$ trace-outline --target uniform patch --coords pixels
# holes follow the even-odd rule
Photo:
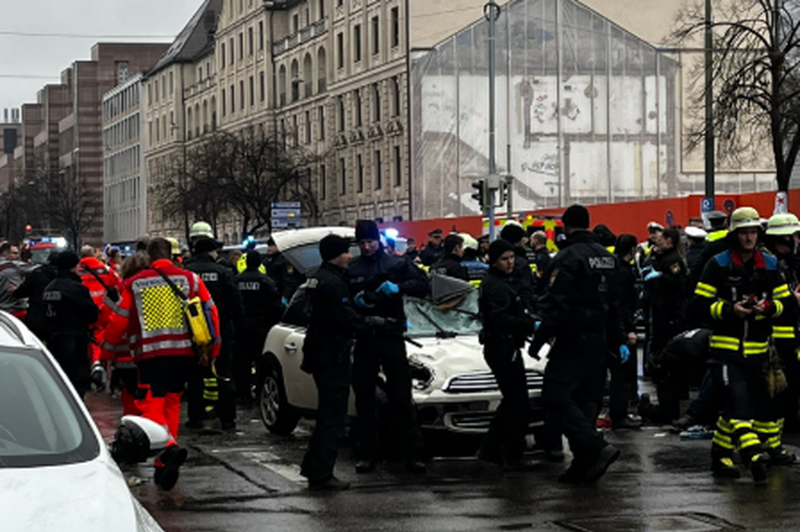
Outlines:
[[[318,279],[314,278],[311,278],[307,280],[306,284],[307,288],[313,289],[317,287],[318,285]]]
[[[681,269],[681,267],[680,263],[675,263],[670,266],[670,270],[672,273],[676,275],[680,273]]]
[[[46,301],[61,301],[62,299],[62,293],[59,291],[45,291],[42,296],[43,300]]]
[[[293,275],[294,273],[294,269],[292,265],[287,264],[286,270],[289,275]]]
[[[200,274],[201,279],[205,282],[218,282],[219,278],[218,273],[214,272],[204,272]]]
[[[238,285],[240,291],[260,291],[260,282],[240,282]]]
[[[589,257],[588,261],[591,268],[594,269],[615,269],[615,260],[613,256],[604,257]]]

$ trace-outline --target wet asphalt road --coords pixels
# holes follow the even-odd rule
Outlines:
[[[457,455],[433,460],[426,476],[407,475],[400,463],[384,463],[373,475],[356,475],[350,449],[343,448],[336,475],[353,483],[350,491],[339,493],[312,493],[307,490],[298,468],[310,434],[310,424],[303,423],[291,437],[268,435],[253,410],[240,410],[237,433],[204,435],[185,430],[178,439],[191,450],[177,487],[170,492],[160,492],[152,483],[152,467],[145,464],[125,474],[144,480],[131,490],[167,532],[236,531],[417,531],[549,530],[631,531],[797,530],[800,504],[800,466],[773,470],[766,485],[754,485],[746,475],[735,481],[714,480],[707,470],[710,441],[686,441],[658,427],[606,434],[606,439],[622,450],[622,457],[596,486],[564,486],[555,481],[566,465],[545,463],[539,472],[506,473],[468,457],[457,457],[474,451],[473,445],[442,444],[437,454]],[[87,401],[103,433],[110,438],[118,418],[117,403],[106,395],[93,395]],[[788,436],[786,442],[799,443],[799,436]]]

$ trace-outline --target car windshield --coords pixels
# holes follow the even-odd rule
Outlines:
[[[31,262],[38,264],[43,264],[47,262],[49,256],[54,250],[54,248],[46,248],[42,249],[31,249]]]
[[[283,251],[283,255],[294,267],[304,274],[319,267],[322,261],[318,247],[318,243],[299,246]],[[354,257],[360,255],[360,251],[357,245],[351,245],[350,250],[350,254]]]
[[[408,297],[404,299],[405,312],[409,326],[407,333],[408,337],[448,337],[466,335],[476,335],[480,332],[482,325],[478,315],[478,291],[473,291],[461,297],[457,304],[444,306],[436,304],[432,301]]]
[[[89,461],[99,454],[99,445],[88,421],[78,406],[74,398],[46,355],[37,349],[14,349],[4,348],[0,353],[0,406],[0,453],[0,467],[33,467],[59,465]]]

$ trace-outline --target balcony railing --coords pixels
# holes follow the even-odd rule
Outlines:
[[[326,33],[327,29],[327,18],[323,18],[301,29],[297,32],[290,35],[285,38],[275,42],[275,48],[274,50],[276,55],[286,52],[298,46]]]

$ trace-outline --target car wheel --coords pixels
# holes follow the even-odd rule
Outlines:
[[[260,417],[262,422],[268,431],[277,434],[290,434],[297,426],[299,419],[297,412],[289,405],[287,400],[281,370],[274,364],[268,363],[263,369],[258,388],[258,401]]]

